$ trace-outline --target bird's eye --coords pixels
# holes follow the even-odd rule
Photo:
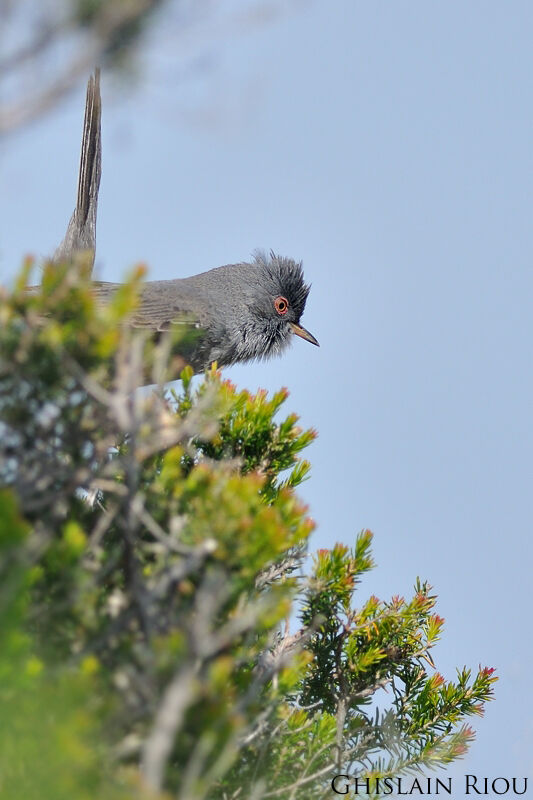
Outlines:
[[[289,306],[289,304],[286,298],[282,296],[278,296],[274,301],[274,305],[275,309],[279,315],[283,315],[287,313]]]

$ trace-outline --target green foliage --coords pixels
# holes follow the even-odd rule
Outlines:
[[[107,308],[96,304],[83,265],[46,266],[40,291],[25,291],[29,263],[12,294],[0,297],[0,673],[0,792],[7,797],[124,798],[174,796],[180,798],[327,797],[332,776],[339,772],[375,779],[452,761],[463,753],[473,734],[464,719],[481,713],[492,692],[493,670],[462,671],[448,683],[434,669],[429,653],[443,629],[429,585],[417,581],[412,599],[354,601],[361,576],[373,567],[370,531],[359,534],[353,548],[340,544],[317,553],[307,576],[301,569],[313,524],[294,491],[310,469],[300,454],[316,435],[300,428],[295,414],[279,419],[288,392],[250,394],[223,380],[214,368],[198,383],[183,366],[180,333],[156,342],[123,324],[135,306],[142,270],[138,270]],[[164,391],[163,382],[181,373],[181,390]],[[137,390],[148,378],[159,384],[153,391]]]
[[[0,491],[0,558],[2,585],[0,604],[0,796],[14,800],[37,798],[41,800],[88,800],[97,797],[107,800],[122,800],[133,797],[134,784],[130,782],[126,793],[126,775],[120,783],[113,775],[109,755],[100,739],[104,711],[102,696],[98,695],[90,662],[84,661],[72,669],[58,670],[38,657],[34,638],[25,623],[31,603],[31,589],[37,568],[28,566],[26,546],[31,545],[27,527],[18,513],[12,495]]]

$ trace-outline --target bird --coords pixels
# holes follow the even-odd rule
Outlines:
[[[142,284],[138,305],[127,321],[130,326],[151,331],[155,337],[184,325],[196,328],[199,334],[187,340],[182,355],[195,373],[202,372],[215,362],[220,367],[280,355],[288,346],[295,335],[319,347],[318,340],[300,323],[311,287],[305,282],[301,262],[269,252],[257,250],[250,261],[225,265],[189,277],[164,280],[147,281]],[[89,275],[94,265],[98,195],[101,173],[101,117],[100,74],[97,68],[88,81],[76,205],[64,238],[53,257],[54,262],[67,262],[88,251]],[[106,304],[122,284],[93,280],[92,290],[98,303]]]
[[[293,334],[317,346],[319,341],[300,323],[310,288],[305,282],[301,263],[275,254],[256,251],[252,262],[226,265],[186,278],[145,282],[143,287],[139,305],[130,318],[130,325],[159,333],[171,330],[184,322],[200,330],[200,335],[194,338],[185,357],[196,373],[202,371],[214,362],[220,367],[253,360],[263,360],[281,354],[290,343]],[[120,284],[97,282],[92,285],[98,301],[105,302],[119,288]]]

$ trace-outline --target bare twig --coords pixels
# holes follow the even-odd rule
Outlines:
[[[159,5],[160,0],[128,0],[128,2],[101,4],[99,12],[93,20],[89,34],[79,41],[76,50],[69,63],[62,68],[57,78],[44,87],[39,89],[33,96],[0,109],[0,134],[8,132],[26,124],[44,113],[73,89],[77,84],[92,68],[94,64],[101,62],[113,38],[118,32],[141,18]],[[49,32],[44,33],[19,51],[11,55],[3,65],[3,70],[12,71],[13,67],[38,55],[48,46],[65,35],[77,33],[77,25],[73,22],[49,27]]]
[[[196,698],[195,687],[200,665],[198,661],[195,665],[189,664],[181,668],[169,684],[164,692],[155,717],[151,732],[148,736],[142,750],[141,765],[141,770],[148,787],[158,792],[162,786],[165,768],[173,746],[176,734],[182,723],[186,710]]]

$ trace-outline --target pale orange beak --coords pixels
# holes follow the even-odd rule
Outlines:
[[[294,334],[319,347],[319,343],[315,337],[307,330],[302,326],[295,323],[290,323],[290,327],[291,327]]]

